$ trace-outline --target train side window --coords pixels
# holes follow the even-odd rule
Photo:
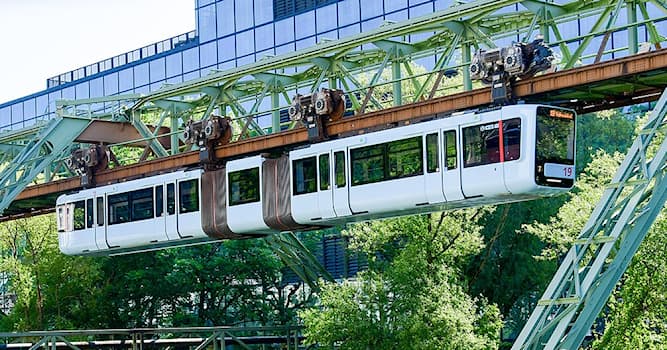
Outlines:
[[[93,200],[92,198],[86,200],[86,228],[92,228],[93,226],[94,221]]]
[[[85,229],[85,202],[82,200],[74,203],[73,222],[73,229],[76,230],[80,230]]]
[[[58,232],[65,232],[66,230],[66,221],[64,210],[64,206],[58,206],[57,209],[57,228]]]
[[[330,167],[329,154],[324,154],[319,156],[319,170],[320,190],[324,191],[330,189]]]
[[[231,171],[228,175],[229,205],[231,206],[255,202],[259,202],[260,198],[259,177],[259,167],[232,172]]]
[[[147,189],[136,190],[131,193],[131,221],[136,221],[141,220],[150,219],[154,217],[153,202],[153,188],[145,188]]]
[[[162,185],[156,187],[155,198],[155,216],[160,218],[163,214],[164,210],[163,198],[164,194],[163,195],[164,190]]]
[[[97,222],[98,226],[103,226],[104,224],[104,198],[102,197],[97,197],[96,202],[97,200]]]
[[[167,186],[167,215],[171,215],[175,214],[175,187],[173,183],[168,183]]]
[[[414,176],[423,174],[424,170],[423,163],[423,137],[420,136],[391,142],[387,144],[388,169],[387,180]]]
[[[345,155],[343,151],[339,151],[334,153],[335,171],[335,182],[337,187],[346,187],[345,166]]]
[[[378,182],[385,180],[385,160],[386,144],[377,144],[379,145],[374,145],[362,147],[350,150],[350,160],[352,171],[351,182],[353,186]]]
[[[449,131],[445,131],[443,134],[444,139],[445,159],[446,168],[449,170],[456,169],[457,167],[457,156],[456,137],[456,133],[453,129]]]
[[[501,162],[500,161],[499,138],[499,122],[491,123],[469,127],[463,129],[464,167],[471,167]]]
[[[197,178],[190,180],[179,182],[179,212],[180,214],[199,211],[199,187]]]
[[[427,163],[427,173],[439,172],[439,161],[438,138],[438,133],[433,133],[426,136],[426,141]]]
[[[293,177],[293,194],[297,195],[315,192],[317,191],[316,161],[316,160],[315,156],[311,157],[292,161]]]
[[[503,123],[503,136],[504,156],[504,160],[507,161],[515,160],[520,158],[520,149],[521,127],[521,118],[512,118],[514,119],[504,120]]]
[[[121,193],[119,194],[109,195],[107,199],[109,221],[109,225],[111,225],[129,222],[130,221],[129,200],[129,193]]]

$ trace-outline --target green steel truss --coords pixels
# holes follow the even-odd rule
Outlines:
[[[637,37],[637,27],[646,28],[651,46],[659,48],[665,40],[658,32],[654,23],[667,18],[667,8],[662,1],[620,1],[616,0],[556,2],[540,1],[477,0],[469,3],[460,3],[448,9],[399,23],[388,23],[374,30],[339,40],[324,40],[312,47],[278,56],[264,57],[252,64],[222,71],[214,71],[203,77],[179,84],[165,86],[144,96],[124,95],[94,99],[60,102],[62,115],[78,115],[82,113],[98,118],[112,118],[132,122],[143,137],[150,142],[150,148],[138,160],[175,154],[190,150],[181,137],[183,125],[188,120],[204,120],[212,113],[233,117],[234,140],[265,134],[295,127],[294,123],[284,121],[285,111],[297,93],[308,94],[322,88],[336,88],[345,90],[351,103],[350,112],[358,114],[463,91],[473,87],[467,67],[474,49],[508,44],[517,38],[528,42],[540,33],[560,56],[559,67],[566,68],[611,58],[611,54],[624,55],[636,53],[640,46]],[[581,17],[591,24],[590,33],[577,37],[563,37],[561,29]],[[172,130],[170,148],[164,148],[144,125],[166,126]],[[628,35],[628,47],[612,47],[608,38],[621,32]],[[432,59],[436,67],[427,71],[418,66],[421,59]],[[112,148],[122,148],[124,144]]]
[[[651,226],[663,208],[667,197],[666,161],[667,155],[667,90],[665,90],[653,111],[647,123],[636,139],[614,177],[573,246],[569,250],[558,270],[520,334],[512,349],[578,349],[605,304]]]
[[[507,45],[517,38],[528,42],[540,33],[560,56],[559,68],[567,68],[609,59],[612,54],[626,55],[636,53],[641,47],[637,34],[638,28],[646,28],[651,46],[659,49],[665,40],[653,24],[667,18],[667,3],[663,0],[596,0],[560,2],[533,0],[477,0],[466,3],[458,2],[448,9],[399,23],[388,23],[375,30],[334,41],[324,40],[313,47],[273,57],[263,57],[253,64],[211,73],[203,77],[175,85],[167,85],[147,95],[121,95],[57,103],[58,118],[49,123],[0,135],[0,212],[4,210],[26,185],[72,175],[61,163],[67,149],[91,119],[99,119],[130,123],[147,143],[146,149],[125,153],[137,140],[109,146],[116,159],[126,153],[135,159],[120,159],[121,165],[172,155],[191,150],[182,141],[183,124],[189,120],[204,120],[211,114],[233,116],[233,141],[295,127],[294,123],[281,121],[281,116],[297,93],[308,94],[322,88],[337,88],[346,91],[351,102],[350,112],[358,114],[454,93],[474,88],[467,69],[474,49]],[[288,260],[299,259],[312,266],[294,270],[307,280],[313,281],[317,267],[295,237],[274,237],[270,243],[279,255]],[[588,309],[592,304],[562,304],[556,296],[545,298],[548,307],[540,306],[549,312],[562,309],[568,311],[561,319],[573,319],[573,314],[590,316],[596,314]],[[581,17],[593,23],[588,33],[579,37],[563,37],[562,29]],[[522,335],[527,344],[535,344],[548,334],[553,334],[556,343],[565,330],[560,326]],[[627,47],[612,47],[608,39],[612,33],[627,33]],[[159,127],[169,127],[170,146],[155,140]],[[658,171],[658,163],[643,161],[643,169],[653,177]],[[435,67],[427,71],[418,67],[421,59],[434,59]],[[650,177],[648,189],[663,189],[661,181]],[[594,223],[593,237],[588,244],[598,244],[598,224]],[[589,326],[583,319],[572,331],[581,332]],[[637,217],[634,228],[642,230],[637,224],[647,220],[648,213]],[[548,318],[533,321],[535,329],[541,329]],[[572,311],[572,305],[584,305],[586,312]],[[568,258],[578,263],[578,249]],[[586,280],[588,291],[599,291]],[[571,286],[582,286],[578,281]],[[624,178],[618,181],[628,185]]]

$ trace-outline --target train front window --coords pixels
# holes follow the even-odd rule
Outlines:
[[[575,114],[571,111],[548,107],[537,107],[536,146],[536,183],[540,185],[552,186],[569,187],[572,185],[574,177],[573,171],[575,150],[574,148],[575,138]]]

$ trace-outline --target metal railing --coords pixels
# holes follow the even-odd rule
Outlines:
[[[196,43],[197,36],[195,31],[191,31],[177,36],[154,43],[135,50],[124,53],[105,60],[94,63],[47,79],[47,89],[71,82],[102,72],[134,62],[149,57],[186,45]]]

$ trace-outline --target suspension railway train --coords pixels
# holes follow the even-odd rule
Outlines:
[[[575,174],[575,112],[551,106],[523,104],[482,111],[469,112],[365,134],[302,146],[273,159],[258,155],[228,161],[223,169],[205,172],[200,169],[190,169],[98,187],[60,196],[56,205],[60,250],[66,254],[119,254],[209,242],[221,239],[237,239],[261,236],[280,231],[305,230],[350,222],[425,212],[526,200],[567,191],[573,186]]]

